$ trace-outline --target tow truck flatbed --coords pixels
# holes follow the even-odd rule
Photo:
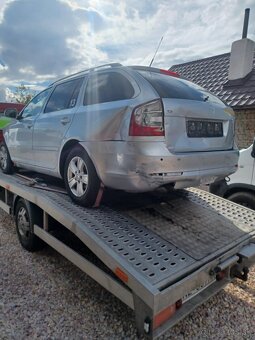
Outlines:
[[[107,195],[99,209],[89,209],[76,205],[63,191],[37,186],[33,187],[29,181],[16,175],[5,175],[0,172],[0,207],[8,213],[16,215],[17,202],[21,198],[42,212],[41,222],[32,226],[34,234],[58,251],[134,310],[138,332],[150,338],[156,338],[189,313],[197,306],[216,293],[236,277],[247,280],[249,266],[255,263],[255,212],[246,208],[199,189],[182,190],[168,193],[158,192],[135,195],[115,192]],[[90,257],[80,253],[57,235],[59,227],[77,237],[90,251],[94,257]]]

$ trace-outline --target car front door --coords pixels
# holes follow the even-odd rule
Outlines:
[[[6,141],[12,161],[17,162],[21,164],[25,164],[34,165],[34,154],[32,148],[32,144],[34,124],[37,117],[43,109],[47,99],[51,91],[51,88],[49,88],[44,91],[40,93],[31,100],[29,104],[25,107],[18,117],[16,123],[12,124],[7,128],[8,132],[6,136]]]
[[[57,169],[59,153],[66,133],[70,126],[73,118],[74,112],[77,110],[76,105],[80,89],[84,79],[84,77],[79,77],[56,85],[47,103],[43,112],[38,117],[35,122],[33,136],[33,152],[35,155],[35,160],[36,166],[43,168],[52,170]]]

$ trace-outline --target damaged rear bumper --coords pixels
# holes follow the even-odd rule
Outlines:
[[[148,191],[155,189],[166,184],[175,183],[176,189],[210,183],[220,179],[236,171],[238,160],[238,150],[233,150],[209,152],[197,152],[177,154],[170,153],[164,142],[134,142],[108,141],[101,143],[80,143],[86,149],[92,160],[96,168],[98,174],[104,185],[111,188],[137,192]]]

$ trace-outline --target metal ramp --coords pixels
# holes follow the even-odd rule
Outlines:
[[[255,222],[254,213],[249,209],[244,208],[240,206],[198,189],[191,189],[173,193],[170,197],[165,197],[160,204],[153,204],[146,207],[127,211],[127,214],[167,241],[169,241],[196,260],[202,260],[211,254],[221,250],[231,243],[246,237],[251,232],[255,230]]]

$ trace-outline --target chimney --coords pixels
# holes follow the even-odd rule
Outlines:
[[[243,30],[242,39],[236,41],[232,43],[230,59],[230,63],[228,77],[229,80],[233,80],[242,79],[252,71],[255,46],[255,42],[247,38],[247,34],[250,9],[248,7],[245,11],[244,23]]]

